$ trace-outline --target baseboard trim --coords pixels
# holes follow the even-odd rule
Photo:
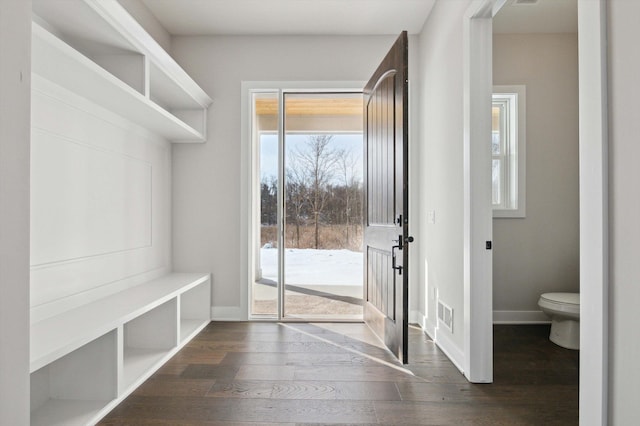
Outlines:
[[[213,306],[211,309],[211,315],[212,321],[242,321],[242,311],[241,307],[235,306]]]
[[[409,323],[412,324],[417,324],[423,327],[423,320],[424,318],[423,314],[419,311],[415,310],[411,310],[409,314]]]
[[[438,327],[419,311],[410,311],[409,316],[410,323],[418,324],[422,329],[434,342],[438,346],[460,372],[464,374],[463,366],[464,354],[453,342],[450,338],[448,334],[443,331],[438,332]]]
[[[434,333],[434,341],[436,344],[444,353],[459,371],[464,375],[464,370],[463,366],[465,357],[463,351],[455,345],[446,332],[441,331],[437,328],[435,328]]]
[[[435,325],[424,315],[419,311],[410,311],[409,318],[410,323],[417,324],[421,327],[424,332],[432,339],[434,339],[435,333]]]
[[[515,325],[522,324],[548,324],[551,322],[548,316],[541,311],[505,311],[497,310],[493,312],[493,324],[511,324]]]
[[[464,375],[464,353],[453,341],[447,333],[438,329],[435,324],[431,321],[419,311],[410,311],[409,316],[410,323],[418,324],[428,336],[432,338],[434,342],[443,352],[460,372]],[[515,325],[534,324],[548,324],[552,321],[541,311],[493,311],[493,320],[494,324],[511,324]]]
[[[436,324],[431,321],[425,315],[424,320],[423,330],[435,343],[436,328]]]

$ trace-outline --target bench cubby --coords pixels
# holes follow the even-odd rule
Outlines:
[[[94,424],[136,388],[209,323],[211,301],[210,274],[172,273],[34,323],[31,327],[31,425],[81,425]]]
[[[192,339],[199,330],[200,326],[204,320],[210,319],[210,308],[203,305],[202,300],[209,300],[211,296],[210,293],[210,287],[202,286],[197,286],[187,291],[180,295],[180,300],[179,304],[180,308],[180,333],[179,338],[181,342]]]
[[[83,424],[91,423],[104,407],[117,399],[117,332],[114,330],[105,334],[35,371],[31,375],[31,393],[32,425]]]
[[[159,363],[161,364],[168,352],[177,347],[178,343],[178,330],[176,325],[177,317],[177,297],[166,302],[124,324],[122,328],[123,338],[123,363],[122,392],[131,387],[136,388],[142,380],[146,379],[147,373],[156,369]]]

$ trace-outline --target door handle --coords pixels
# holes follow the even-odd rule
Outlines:
[[[396,265],[396,249],[403,250],[404,243],[410,243],[414,241],[414,237],[409,236],[404,239],[402,235],[398,235],[398,239],[392,241],[399,244],[392,246],[392,269],[398,270],[399,275],[402,275],[403,266],[399,265]]]
[[[399,249],[402,250],[402,246],[400,245],[395,245],[393,246],[392,247],[392,269],[397,270],[398,270],[399,275],[402,275],[402,271],[403,267],[404,266],[396,265],[396,256],[395,249]]]

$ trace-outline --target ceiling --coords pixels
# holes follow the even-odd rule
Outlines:
[[[419,34],[436,0],[141,0],[171,35],[396,35],[406,29],[410,34]]]
[[[411,34],[419,34],[436,0],[141,0],[171,35],[396,35],[405,29]],[[577,33],[577,0],[507,0],[494,20],[494,33]]]
[[[494,33],[578,33],[577,0],[507,0],[493,20],[493,27]]]

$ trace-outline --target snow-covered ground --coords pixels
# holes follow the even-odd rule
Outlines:
[[[346,250],[285,249],[285,276],[286,284],[293,285],[336,285],[363,286],[363,253]],[[261,248],[261,264],[263,277],[277,282],[277,256],[278,250],[274,248]]]

